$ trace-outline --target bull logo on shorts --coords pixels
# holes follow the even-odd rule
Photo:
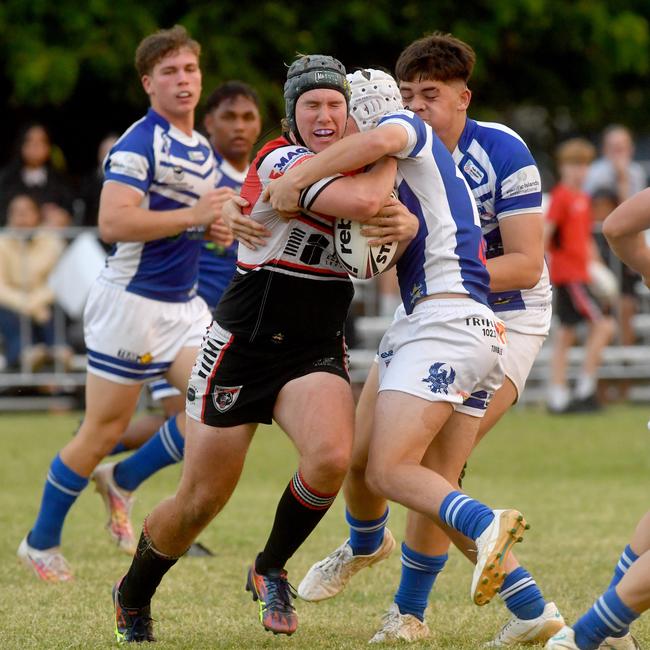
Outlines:
[[[427,384],[432,393],[441,393],[448,394],[448,387],[455,381],[456,373],[453,367],[449,366],[449,371],[442,367],[446,365],[440,361],[430,366],[429,371],[429,376],[421,380]]]
[[[215,408],[221,413],[228,411],[233,406],[237,400],[243,386],[233,387],[229,387],[215,386],[212,397]]]

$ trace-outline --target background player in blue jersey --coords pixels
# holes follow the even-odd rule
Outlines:
[[[508,332],[508,347],[504,361],[506,379],[490,403],[480,425],[477,441],[494,425],[521,393],[533,362],[547,334],[550,321],[550,288],[543,258],[543,231],[539,174],[531,154],[519,136],[503,125],[474,122],[466,116],[472,92],[466,87],[476,58],[469,45],[449,35],[437,34],[415,41],[403,51],[396,65],[404,103],[432,126],[452,155],[474,194],[488,246],[487,261],[491,287],[490,304],[506,324]],[[351,470],[344,484],[351,538],[329,558],[314,565],[299,587],[301,597],[317,601],[337,594],[357,571],[387,557],[394,543],[385,526],[388,514],[386,502],[372,493],[365,484],[368,441],[371,431],[377,383],[377,367],[374,363],[359,401]],[[379,637],[383,639],[388,631],[396,638],[416,639],[429,633],[423,620],[430,590],[446,559],[447,537],[428,518],[410,512],[406,543],[403,547],[402,579],[393,608]],[[525,641],[543,641],[563,624],[555,604],[546,602],[532,577],[511,554],[501,596],[514,616],[493,641],[495,647]],[[253,242],[259,241],[261,233],[250,230],[243,235]],[[471,546],[466,539],[459,547],[465,552]],[[467,557],[476,558],[472,550]]]
[[[73,575],[59,548],[64,518],[99,462],[115,446],[133,414],[143,382],[163,376],[184,392],[199,343],[211,318],[205,302],[196,295],[200,242],[208,227],[225,241],[229,238],[215,226],[223,201],[215,187],[218,171],[210,144],[194,130],[194,111],[201,94],[200,47],[180,25],[145,37],[136,50],[136,68],[152,105],[145,117],[131,126],[113,147],[105,164],[105,181],[100,201],[99,225],[102,238],[116,244],[90,294],[84,317],[88,364],[85,416],[78,433],[51,463],[37,521],[18,549],[19,558],[43,580],[68,581]],[[133,538],[128,515],[128,494],[147,476],[182,457],[184,418],[171,418],[141,450],[138,462],[124,461],[118,473],[104,471],[96,480],[111,506],[120,501],[123,518],[112,530],[116,542],[124,551],[133,552]]]
[[[258,96],[253,88],[241,81],[228,81],[216,87],[207,100],[204,125],[218,165],[217,187],[221,197],[229,197],[239,193],[250,163],[252,152],[261,130],[261,121]],[[232,278],[235,268],[237,256],[237,245],[235,241],[229,246],[224,246],[205,238],[202,243],[199,266],[198,295],[204,299],[211,312],[215,308],[223,292]],[[168,417],[184,409],[185,397],[164,380],[157,380],[149,384],[152,399],[161,402],[166,416],[151,414],[131,423],[121,440],[121,444],[114,449],[115,453],[138,448],[151,437]]]
[[[572,627],[565,627],[549,640],[546,646],[546,650],[594,650],[598,648],[614,650],[637,650],[641,647],[629,631],[629,626],[642,613],[650,609],[650,512],[647,512],[641,519],[615,567],[612,579],[606,591],[596,600],[594,604]],[[603,223],[603,232],[614,253],[627,265],[642,276],[646,285],[650,287],[650,253],[645,234],[650,226],[650,189],[645,189],[628,199],[614,210]]]
[[[249,167],[254,146],[261,132],[261,121],[258,96],[253,88],[246,84],[238,81],[229,81],[216,88],[207,100],[204,125],[218,162],[220,175],[217,187],[230,189],[238,195]],[[212,312],[215,308],[221,296],[234,274],[237,257],[237,243],[227,247],[220,246],[213,242],[207,241],[203,244],[199,264],[199,295],[203,297]]]

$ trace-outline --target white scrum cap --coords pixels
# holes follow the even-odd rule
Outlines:
[[[350,114],[354,119],[360,131],[366,131],[374,127],[382,116],[388,113],[404,109],[397,82],[391,75],[381,70],[371,69],[363,69],[346,75],[351,87]]]

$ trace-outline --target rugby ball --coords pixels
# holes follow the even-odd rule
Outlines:
[[[364,280],[369,279],[386,270],[394,259],[398,246],[397,242],[375,246],[369,246],[369,238],[361,234],[361,222],[345,219],[336,219],[334,227],[334,240],[336,253],[343,266],[351,277]]]

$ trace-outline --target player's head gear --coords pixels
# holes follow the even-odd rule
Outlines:
[[[346,76],[346,70],[341,62],[329,55],[304,55],[292,63],[288,70],[284,90],[286,117],[289,128],[300,142],[304,144],[298,130],[295,117],[296,104],[299,97],[306,92],[315,89],[330,89],[339,91],[344,97],[349,108],[350,88]]]
[[[363,69],[347,75],[351,90],[350,107],[350,114],[354,119],[360,131],[366,131],[376,126],[379,119],[384,115],[404,108],[398,86],[394,78],[389,74],[381,70],[371,69]]]

